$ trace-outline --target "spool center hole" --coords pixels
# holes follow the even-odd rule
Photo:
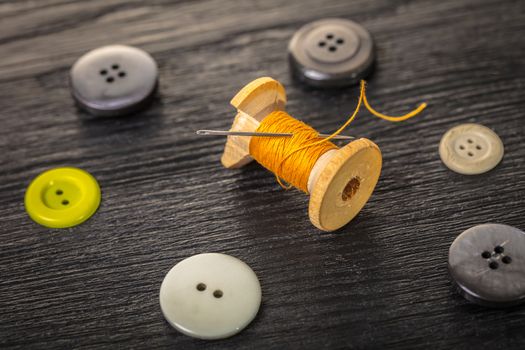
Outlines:
[[[360,186],[360,181],[361,181],[359,177],[354,177],[347,183],[342,193],[342,199],[343,201],[347,201],[351,199],[355,194],[358,190]]]

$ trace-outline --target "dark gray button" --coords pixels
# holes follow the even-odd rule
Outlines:
[[[70,82],[73,96],[79,106],[95,116],[117,116],[135,112],[144,107],[150,102],[156,90],[158,79],[158,71],[157,64],[151,56],[144,51],[134,47],[119,45],[111,45],[95,49],[85,54],[76,61],[70,72]]]
[[[365,77],[371,72],[375,58],[373,41],[369,32],[357,23],[348,20],[331,18],[315,21],[304,26],[295,33],[289,44],[289,60],[292,73],[298,79],[310,85],[318,87],[331,87],[346,86],[354,84]]]
[[[525,301],[525,233],[516,228],[500,224],[481,224],[468,229],[458,236],[452,244],[449,251],[449,270],[458,287],[461,294],[470,301],[486,306],[499,307],[515,305]]]

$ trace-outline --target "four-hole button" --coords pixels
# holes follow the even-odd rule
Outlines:
[[[158,84],[158,70],[156,62],[148,53],[135,47],[120,45],[111,45],[95,49],[85,54],[76,61],[70,72],[70,78],[72,94],[78,106],[90,113],[97,116],[118,116],[136,112],[148,105],[152,100]]]
[[[335,87],[352,85],[365,77],[371,72],[375,57],[373,40],[369,32],[362,26],[355,22],[346,19],[330,18],[315,21],[307,24],[300,28],[293,36],[288,46],[290,67],[294,76],[307,84],[318,87]]]
[[[496,133],[490,129],[482,125],[469,123],[459,125],[448,130],[442,137],[439,147],[439,153],[442,160],[445,165],[452,170],[458,173],[469,175],[480,174],[488,171],[495,167],[502,159],[504,151],[503,143]]]
[[[515,305],[525,301],[525,233],[517,228],[501,224],[483,224],[469,228],[456,238],[449,249],[449,271],[460,293],[468,300],[483,305],[497,307]]]

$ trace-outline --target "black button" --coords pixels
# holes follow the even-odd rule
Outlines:
[[[510,226],[499,224],[481,224],[468,229],[458,236],[452,244],[449,251],[449,270],[458,287],[459,291],[466,299],[485,306],[500,307],[515,305],[525,301],[525,233],[518,229]]]
[[[158,71],[157,64],[151,56],[144,51],[134,47],[119,45],[111,45],[98,48],[91,51],[79,58],[72,67],[70,73],[70,83],[74,99],[81,108],[96,116],[117,116],[135,112],[143,108],[152,100],[158,84]]]
[[[310,85],[318,87],[331,87],[346,86],[354,84],[365,77],[371,72],[375,58],[373,41],[369,32],[364,28],[355,22],[336,18],[319,20],[305,25],[296,32],[289,43],[289,62],[294,77]]]

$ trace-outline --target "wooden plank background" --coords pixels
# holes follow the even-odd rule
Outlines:
[[[525,42],[525,1],[497,0],[392,1],[388,0],[143,1],[99,0],[0,1],[0,347],[15,349],[42,348],[291,349],[347,348],[524,349],[525,307],[494,311],[470,304],[454,292],[447,270],[448,247],[457,235],[472,225],[489,222],[505,223],[525,230]],[[347,133],[371,138],[382,148],[385,164],[376,192],[358,217],[338,233],[322,234],[312,226],[307,217],[307,197],[297,191],[282,191],[271,174],[255,163],[240,170],[225,170],[219,162],[225,139],[194,136],[196,128],[228,129],[235,113],[228,101],[244,84],[260,76],[272,76],[286,85],[289,113],[326,133],[337,128],[356,104],[357,88],[323,91],[304,88],[290,79],[286,56],[287,41],[299,27],[309,21],[334,16],[352,19],[369,28],[377,43],[377,69],[369,81],[369,100],[378,110],[401,115],[426,100],[430,107],[420,116],[399,125],[382,121],[363,111]],[[229,339],[211,342],[192,339],[175,331],[164,320],[158,304],[158,291],[164,275],[178,261],[201,252],[224,252],[246,261],[260,277],[264,299],[258,316],[245,331]],[[151,53],[160,66],[160,91],[154,105],[142,114],[125,118],[85,120],[74,106],[68,88],[68,70],[77,58],[93,48],[112,43],[135,45]],[[103,200],[97,213],[84,224],[67,230],[50,230],[33,223],[24,211],[23,195],[30,180],[46,169],[68,165],[86,169],[100,181]],[[462,176],[449,171],[439,160],[438,143],[446,129],[463,122],[478,122],[495,130],[504,142],[506,154],[497,169],[479,176]]]

